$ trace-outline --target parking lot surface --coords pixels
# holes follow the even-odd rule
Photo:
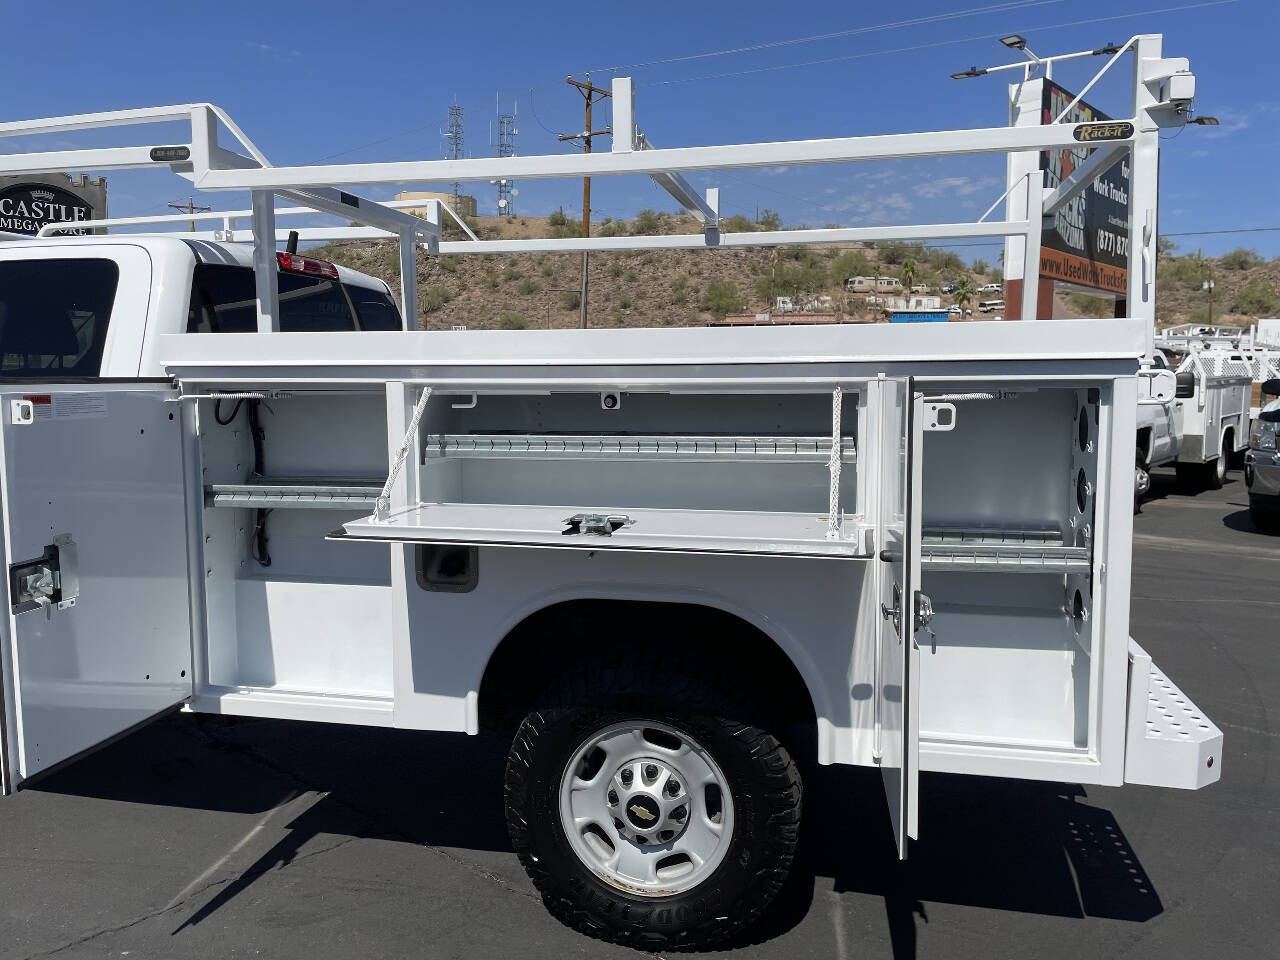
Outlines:
[[[1272,765],[1280,723],[1280,540],[1252,530],[1242,478],[1233,472],[1225,489],[1187,497],[1157,474],[1152,499],[1135,519],[1132,633],[1170,677],[1221,726],[1226,738],[1222,782],[1196,793],[1140,787],[1115,789],[936,775],[922,776],[920,839],[904,865],[895,858],[877,773],[862,769],[823,768],[810,779],[802,855],[787,889],[765,923],[731,948],[740,957],[994,957],[1257,958],[1280,953],[1280,778]],[[507,844],[500,791],[505,745],[496,739],[174,714],[0,802],[0,957],[363,958],[635,956],[632,951],[591,941],[560,926],[545,911]]]

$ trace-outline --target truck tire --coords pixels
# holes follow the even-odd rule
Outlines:
[[[1141,449],[1136,450],[1134,502],[1134,514],[1139,513],[1143,501],[1150,491],[1151,481],[1149,468],[1146,463],[1146,459]]]
[[[507,821],[513,847],[551,913],[567,925],[594,937],[647,950],[706,947],[720,942],[756,920],[781,888],[794,857],[801,813],[802,784],[795,760],[777,738],[754,722],[746,706],[702,678],[653,669],[630,658],[587,664],[546,691],[518,728],[508,759],[505,786]]]
[[[1225,449],[1220,456],[1208,462],[1203,465],[1203,479],[1202,484],[1205,489],[1217,490],[1223,487],[1227,471],[1227,457]]]
[[[1251,501],[1249,507],[1250,518],[1255,529],[1259,532],[1272,535],[1280,534],[1280,511],[1261,506]]]

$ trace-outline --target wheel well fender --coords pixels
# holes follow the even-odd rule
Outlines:
[[[528,710],[539,693],[559,677],[574,658],[604,655],[629,645],[673,644],[672,665],[684,658],[715,659],[716,670],[729,682],[765,696],[755,699],[783,723],[811,723],[824,710],[828,699],[815,666],[786,640],[781,641],[746,613],[701,600],[653,600],[584,595],[556,601],[528,612],[510,628],[490,654],[481,677],[478,699],[481,726],[511,728]]]

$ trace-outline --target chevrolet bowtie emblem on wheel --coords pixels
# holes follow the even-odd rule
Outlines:
[[[647,821],[652,821],[656,818],[654,814],[639,804],[634,804],[629,807],[629,811],[638,818]]]

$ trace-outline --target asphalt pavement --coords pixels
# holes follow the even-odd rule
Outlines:
[[[1118,789],[935,775],[921,777],[921,839],[904,865],[894,857],[876,772],[826,767],[810,778],[802,855],[788,887],[764,923],[726,952],[742,957],[813,958],[1252,958],[1280,956],[1280,780],[1273,766],[1280,720],[1280,539],[1253,531],[1241,475],[1233,472],[1225,489],[1189,496],[1176,492],[1171,476],[1156,475],[1152,498],[1136,518],[1132,633],[1164,670],[1225,732],[1222,781],[1198,793],[1130,786]],[[639,955],[573,934],[548,916],[508,846],[500,805],[505,744],[496,739],[173,714],[0,802],[0,957],[273,958],[512,957],[524,959]]]

